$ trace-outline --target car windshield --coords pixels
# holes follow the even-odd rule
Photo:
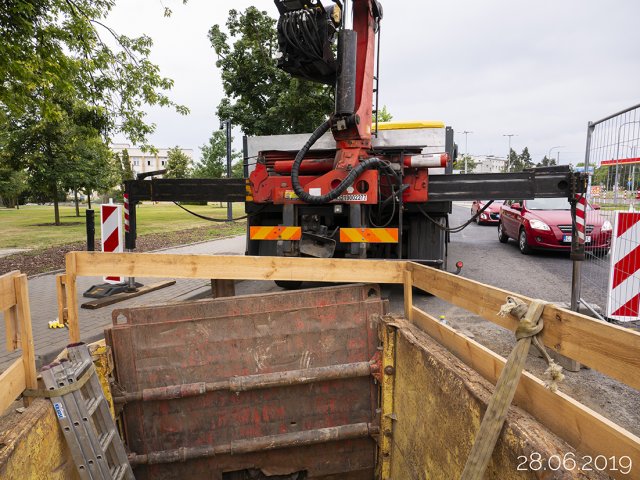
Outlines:
[[[566,198],[538,198],[540,199],[528,200],[525,201],[527,209],[532,210],[570,210],[570,204]]]

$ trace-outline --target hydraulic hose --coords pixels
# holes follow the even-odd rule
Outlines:
[[[372,158],[362,161],[354,168],[349,173],[336,188],[324,195],[316,196],[310,194],[303,189],[299,182],[299,172],[300,166],[305,156],[318,139],[322,137],[330,128],[330,121],[328,120],[316,129],[297,155],[291,170],[292,185],[295,192],[299,199],[307,203],[314,204],[323,204],[328,203],[338,198],[346,189],[352,185],[357,178],[366,170],[377,167],[385,163],[377,158]]]

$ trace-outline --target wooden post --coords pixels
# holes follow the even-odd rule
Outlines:
[[[76,258],[72,251],[66,255],[66,283],[67,313],[69,333],[70,343],[76,343],[80,341],[80,333],[78,319],[78,304],[77,300],[76,271]]]
[[[413,269],[411,264],[407,263],[403,274],[404,296],[404,313],[405,317],[408,321],[412,322],[413,316],[413,300],[412,296],[413,290]]]
[[[58,322],[62,324],[67,322],[68,311],[67,309],[66,286],[66,274],[60,274],[56,276],[56,289],[57,293],[58,315]]]
[[[212,298],[230,297],[235,296],[235,280],[227,280],[211,279]]]
[[[17,307],[20,326],[20,337],[22,353],[22,359],[25,375],[25,385],[27,389],[37,389],[37,378],[35,360],[35,356],[30,308],[28,292],[28,282],[26,274],[22,274],[15,278],[15,286],[17,301]],[[24,397],[24,402],[25,406],[29,406],[33,399],[30,397]]]

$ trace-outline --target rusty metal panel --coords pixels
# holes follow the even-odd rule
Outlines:
[[[117,384],[127,392],[179,384],[223,381],[238,375],[251,375],[370,361],[377,351],[377,320],[386,308],[378,287],[370,285],[349,285],[298,291],[238,297],[117,310],[113,312],[114,323],[106,336],[113,349]],[[195,397],[125,404],[123,413],[126,441],[131,451],[140,454],[180,448],[224,444],[253,438],[374,421],[377,405],[377,392],[371,376],[242,392],[216,391]],[[374,470],[375,442],[370,438],[329,442],[315,446],[283,448],[267,452],[218,456],[181,463],[139,466],[136,470],[136,479],[208,478],[222,479],[222,473],[250,468],[258,469],[269,475],[307,471],[307,478],[372,479]]]

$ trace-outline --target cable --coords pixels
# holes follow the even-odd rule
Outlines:
[[[453,233],[458,233],[460,232],[479,217],[493,202],[491,199],[487,204],[467,221],[463,224],[452,228],[444,227],[438,222],[434,219],[426,212],[425,212],[420,204],[417,204],[419,211],[438,228],[446,232]]]
[[[265,206],[259,209],[258,211],[244,216],[231,219],[217,219],[199,214],[188,209],[179,203],[174,201],[173,203],[185,211],[192,215],[205,220],[214,222],[223,223],[234,221],[242,220],[256,215],[260,213],[264,210]]]

